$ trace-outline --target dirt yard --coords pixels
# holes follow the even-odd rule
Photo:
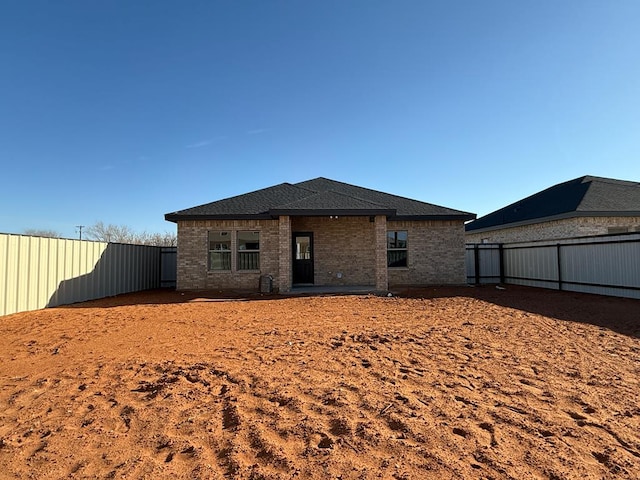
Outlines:
[[[412,290],[396,297],[357,296],[216,298],[201,293],[147,292],[76,305],[0,317],[0,478],[11,478],[358,479],[568,479],[640,478],[640,301],[521,288],[462,288]]]

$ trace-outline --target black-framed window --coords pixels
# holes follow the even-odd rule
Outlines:
[[[260,231],[237,231],[237,249],[238,257],[237,270],[260,270]]]
[[[402,267],[407,267],[408,265],[407,243],[408,237],[408,232],[403,230],[398,231],[387,231],[387,263],[389,268]]]
[[[231,270],[231,232],[227,231],[209,231],[209,255],[208,270]]]

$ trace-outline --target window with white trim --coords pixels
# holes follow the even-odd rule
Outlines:
[[[209,231],[209,253],[208,270],[231,270],[231,232],[227,231]]]
[[[408,235],[408,231],[387,231],[387,253],[388,267],[392,268],[401,267],[408,267],[408,262],[407,243]]]

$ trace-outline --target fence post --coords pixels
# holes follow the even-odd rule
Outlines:
[[[559,242],[556,246],[557,254],[557,259],[558,281],[558,289],[562,291],[562,276],[561,255],[561,245]]]
[[[504,252],[503,245],[504,244],[500,243],[498,248],[499,252],[499,263],[500,279],[500,283],[503,284],[505,283],[504,264]]]
[[[474,263],[475,283],[476,285],[480,284],[480,268],[479,249],[479,245],[475,243],[474,248]]]

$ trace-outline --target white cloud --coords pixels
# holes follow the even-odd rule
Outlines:
[[[212,140],[206,140],[202,141],[187,145],[185,148],[193,149],[194,148],[200,148],[208,145],[212,143]]]
[[[222,136],[218,136],[208,139],[207,139],[187,145],[186,146],[185,148],[190,149],[202,148],[211,144],[227,138],[228,137]]]

